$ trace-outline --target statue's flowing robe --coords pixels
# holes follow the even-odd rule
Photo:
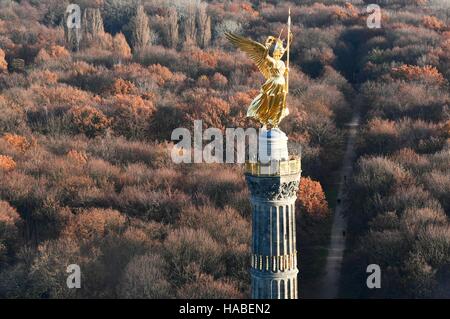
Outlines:
[[[285,97],[286,93],[286,81],[284,76],[286,68],[284,62],[280,60],[276,60],[268,55],[267,61],[270,66],[270,72],[271,76],[263,85],[260,93],[252,102],[248,110],[247,115],[249,117],[255,118],[265,125],[270,125],[276,127],[284,117],[288,115],[289,111],[286,107],[286,101]]]

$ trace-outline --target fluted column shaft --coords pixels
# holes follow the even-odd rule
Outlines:
[[[295,203],[300,177],[300,172],[295,174],[272,176],[256,176],[249,174],[245,175],[252,195],[251,199],[252,205],[252,258],[251,262],[252,290],[252,298],[259,299],[297,299],[297,261],[295,221]]]

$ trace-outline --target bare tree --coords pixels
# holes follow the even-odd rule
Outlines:
[[[120,64],[125,60],[127,60],[131,58],[131,50],[129,46],[123,33],[119,33],[114,36],[113,41],[113,52],[114,52],[113,56],[116,63]]]
[[[87,46],[88,45],[99,39],[104,33],[103,20],[101,14],[100,9],[96,8],[86,8],[83,13],[82,26],[83,37],[86,41]]]
[[[136,16],[133,18],[132,25],[132,40],[133,50],[138,51],[147,48],[150,42],[151,38],[149,24],[149,19],[142,5],[137,6]]]
[[[179,32],[178,15],[177,11],[175,7],[171,7],[168,11],[167,23],[168,41],[168,46],[172,48],[176,48],[178,46],[179,40]]]
[[[198,33],[198,43],[201,48],[205,48],[209,46],[211,41],[211,17],[208,15],[207,10],[207,3],[203,3],[199,5],[197,13]]]
[[[196,18],[196,14],[197,12],[195,3],[186,6],[186,13],[183,18],[184,41],[184,45],[187,46],[195,45],[196,43],[197,33]]]

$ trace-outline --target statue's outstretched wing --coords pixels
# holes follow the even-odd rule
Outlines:
[[[225,35],[228,40],[237,47],[246,53],[256,64],[258,68],[264,76],[267,79],[271,77],[270,68],[267,62],[267,58],[269,51],[269,47],[255,41],[236,35],[232,33],[226,32]]]

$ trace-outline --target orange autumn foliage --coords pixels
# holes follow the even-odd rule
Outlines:
[[[45,49],[41,49],[38,53],[35,59],[35,62],[38,63],[43,63],[51,59],[50,56]]]
[[[129,46],[127,41],[123,33],[119,33],[114,36],[113,41],[113,50],[114,54],[118,60],[126,60],[130,59],[132,55],[130,46]]]
[[[116,80],[115,80],[112,86],[112,94],[134,94],[138,91],[137,90],[135,86],[132,82],[120,78]]]
[[[6,171],[6,172],[14,170],[16,167],[17,166],[15,161],[9,156],[4,155],[0,155],[0,171]]]
[[[56,84],[58,81],[58,74],[54,72],[47,70],[43,70],[41,71],[35,71],[30,74],[30,80],[34,83],[41,85],[48,85],[48,86]]]
[[[7,67],[8,67],[7,63],[5,59],[5,54],[3,50],[1,48],[0,51],[0,73],[5,72],[7,71]]]
[[[302,177],[300,183],[298,194],[299,200],[299,210],[309,215],[317,217],[322,217],[326,216],[329,212],[328,204],[325,197],[322,187],[320,183],[312,180],[308,177]]]
[[[139,96],[129,95],[117,94],[114,98],[114,107],[121,109],[130,109],[135,111],[133,112],[141,112],[141,110],[145,110],[145,112],[153,114],[155,108],[151,100],[144,99]]]
[[[446,24],[444,22],[433,16],[424,16],[422,20],[422,23],[424,27],[437,31],[441,31],[445,29],[446,28]]]
[[[372,134],[377,135],[381,135],[381,134],[385,135],[394,136],[398,134],[398,132],[394,121],[383,119],[378,118],[374,118],[369,121],[367,125],[367,130]]]
[[[258,91],[256,90],[248,90],[250,91],[242,92],[237,92],[231,99],[232,106],[238,108],[247,107],[258,93]]]
[[[1,233],[3,236],[8,234],[9,232],[9,235],[13,235],[13,234],[17,236],[17,233],[14,231],[21,218],[17,211],[11,206],[8,202],[0,200],[0,225],[2,225],[2,228],[0,229]],[[0,252],[5,248],[4,246],[0,246]]]
[[[53,108],[59,106],[76,107],[80,105],[87,104],[91,103],[95,98],[93,100],[92,96],[85,91],[70,86],[60,85],[62,86],[50,87],[46,86],[44,87],[38,86],[32,87],[32,92],[38,102],[39,106],[44,106],[49,108]]]
[[[444,126],[443,129],[443,131],[447,138],[450,138],[450,120],[447,120],[447,121]]]
[[[88,159],[87,154],[84,152],[71,149],[67,154],[67,157],[71,160],[80,165],[83,165],[87,163]]]
[[[243,11],[249,14],[253,17],[257,17],[259,16],[259,12],[253,9],[251,4],[247,3],[242,3],[241,6],[242,11]]]
[[[220,73],[216,72],[211,79],[211,82],[213,86],[219,88],[223,88],[228,84],[228,80],[227,77],[226,77]]]
[[[133,95],[127,95],[117,94],[110,102],[110,109],[113,120],[113,127],[114,131],[122,135],[130,137],[136,136],[144,133],[156,109],[152,101],[147,99],[143,99],[142,97]]]
[[[421,66],[410,65],[404,64],[403,66],[397,67],[392,68],[392,74],[394,77],[406,80],[415,80],[422,81],[427,83],[444,84],[445,80],[442,74],[434,67],[429,65],[421,67]]]
[[[359,11],[352,3],[346,2],[345,4],[345,8],[346,8],[350,15],[354,17],[359,15]]]
[[[92,208],[94,209],[86,210],[72,218],[67,227],[63,230],[63,234],[69,238],[72,238],[83,241],[88,240],[92,240],[98,238],[102,238],[110,232],[120,228],[124,226],[126,219],[120,212],[113,210]]]
[[[64,59],[70,57],[70,54],[68,50],[62,46],[54,45],[47,49],[41,49],[38,53],[35,59],[36,62],[40,63],[45,62],[52,59]]]
[[[79,133],[83,133],[89,137],[94,137],[103,133],[110,126],[111,122],[101,111],[93,107],[87,106],[81,106],[83,107],[78,107],[71,110],[72,122]]]
[[[340,20],[345,20],[349,18],[349,15],[343,8],[337,7],[335,8],[334,9],[332,15],[335,19]]]
[[[154,64],[156,65],[151,65],[147,68],[153,78],[155,79],[158,85],[163,86],[167,81],[171,80],[174,75],[168,68],[163,66],[159,64]]]
[[[183,52],[182,54],[184,59],[190,59],[198,64],[199,66],[211,68],[216,68],[219,60],[217,55],[213,52],[205,51],[198,48],[193,47],[188,50]]]
[[[219,97],[212,96],[210,91],[202,88],[195,90],[187,95],[188,107],[188,112],[187,117],[188,121],[201,120],[204,122],[205,127],[216,127],[221,129],[225,129],[226,124],[229,119],[229,115],[231,107],[229,103]]]
[[[26,152],[32,145],[32,143],[28,141],[25,137],[19,135],[7,133],[1,139],[5,141],[10,145],[21,152]]]
[[[70,54],[68,50],[64,47],[63,46],[53,45],[47,51],[51,58],[66,58],[70,56]]]
[[[76,61],[76,62],[72,64],[71,71],[72,71],[74,76],[80,76],[88,74],[94,74],[96,71],[95,67],[83,61]]]

